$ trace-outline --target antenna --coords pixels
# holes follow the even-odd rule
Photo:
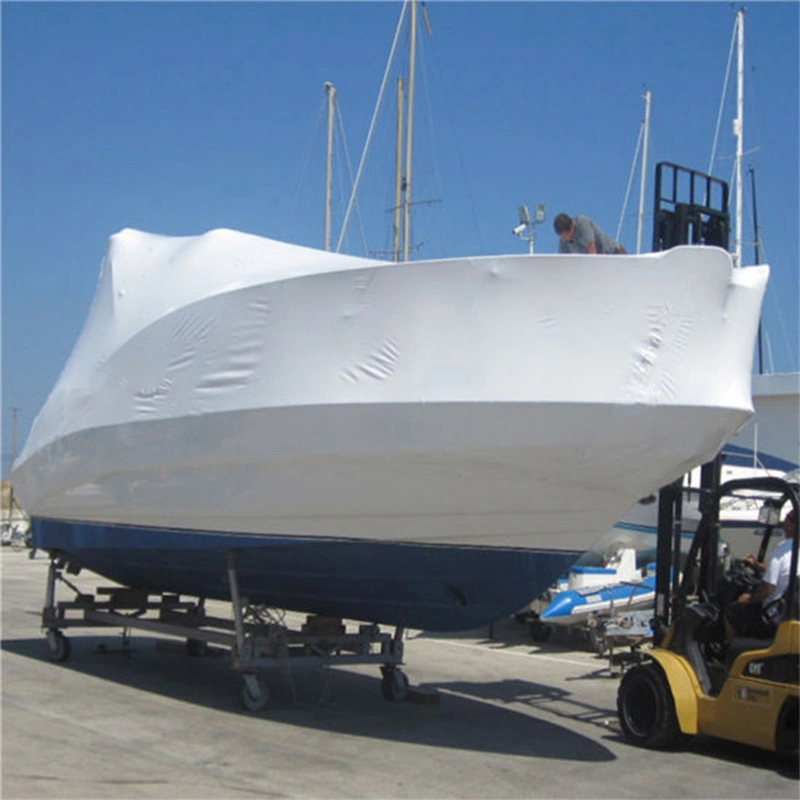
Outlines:
[[[512,233],[527,241],[529,246],[529,254],[534,254],[535,230],[535,226],[545,221],[546,215],[545,208],[545,204],[541,203],[537,205],[534,217],[532,219],[527,205],[521,205],[518,209],[520,224],[513,228]]]

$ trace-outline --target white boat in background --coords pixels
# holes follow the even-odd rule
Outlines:
[[[654,493],[642,499],[604,535],[600,537],[578,561],[578,565],[591,566],[600,563],[608,553],[621,548],[631,548],[637,552],[637,564],[641,567],[655,559],[658,522],[658,496]],[[724,536],[734,557],[743,557],[754,547],[752,533],[760,533],[758,515],[761,505],[755,493],[747,498],[726,497],[720,504],[721,519],[725,531]],[[681,523],[682,529],[682,552],[686,554],[696,531],[701,516],[699,506],[700,469],[696,468],[685,476]],[[720,482],[755,477],[780,477],[792,482],[792,470],[768,469],[740,465],[741,451],[737,448],[730,453],[727,444],[722,451],[724,460],[720,468]],[[767,460],[770,463],[784,465],[791,463],[777,456]]]
[[[726,462],[733,466],[760,468],[776,474],[800,468],[800,372],[772,373],[758,373],[752,376],[752,392],[755,414],[725,445]]]

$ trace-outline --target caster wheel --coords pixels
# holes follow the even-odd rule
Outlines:
[[[393,668],[382,668],[383,675],[381,683],[381,688],[384,699],[390,702],[400,702],[405,700],[408,693],[409,683],[408,677],[401,669]]]
[[[552,632],[552,627],[549,625],[538,620],[533,620],[529,626],[529,630],[531,637],[534,642],[544,642],[548,640]]]
[[[240,699],[244,708],[249,711],[254,712],[262,711],[266,707],[269,697],[269,692],[263,680],[259,679],[254,676],[247,676],[242,679],[240,691]]]
[[[50,659],[55,662],[62,662],[67,660],[71,653],[71,645],[70,641],[64,634],[57,630],[52,630],[47,632],[46,637],[47,646]]]
[[[589,628],[588,635],[588,641],[590,646],[597,654],[602,656],[605,652],[606,648],[606,642],[605,638],[601,632],[597,627]]]
[[[206,656],[208,650],[208,643],[202,640],[188,638],[186,641],[186,650],[188,655],[194,657]]]

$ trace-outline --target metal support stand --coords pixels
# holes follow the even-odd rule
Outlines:
[[[232,604],[232,619],[208,616],[204,598],[187,600],[171,594],[153,595],[149,592],[120,587],[99,587],[95,594],[108,597],[103,601],[93,594],[84,594],[63,576],[64,565],[57,556],[52,556],[49,565],[42,624],[52,661],[64,661],[70,656],[70,642],[62,631],[70,627],[123,627],[123,650],[129,647],[131,629],[143,629],[159,635],[185,638],[189,655],[202,655],[210,643],[230,648],[233,669],[240,680],[240,699],[246,709],[260,712],[268,703],[269,691],[263,677],[264,670],[278,668],[283,670],[291,689],[294,702],[298,702],[293,677],[294,666],[321,667],[323,682],[318,704],[329,698],[330,666],[374,663],[381,666],[381,692],[388,701],[405,700],[409,686],[408,678],[399,667],[403,662],[403,626],[398,626],[393,634],[382,632],[377,624],[360,625],[357,633],[348,633],[342,620],[309,615],[302,630],[293,630],[284,624],[282,615],[261,606],[251,606],[240,594],[236,551],[228,551],[225,556]],[[75,594],[73,601],[56,601],[57,583],[66,584]]]
[[[235,636],[235,646],[232,651],[235,666],[237,666],[245,647],[245,640],[243,616],[241,608],[241,600],[238,587],[238,579],[236,569],[236,555],[234,551],[228,551],[226,555],[229,584],[233,609]]]

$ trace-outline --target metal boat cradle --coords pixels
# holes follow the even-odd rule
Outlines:
[[[42,613],[42,624],[51,661],[66,661],[71,656],[71,642],[62,631],[75,627],[119,627],[123,629],[122,648],[130,647],[130,629],[149,631],[162,636],[184,638],[189,656],[205,656],[210,644],[230,648],[233,669],[240,681],[239,696],[244,709],[261,712],[268,704],[269,689],[263,675],[265,670],[282,669],[290,687],[294,701],[298,701],[292,670],[294,666],[321,667],[325,676],[319,699],[323,702],[329,690],[328,669],[334,665],[380,664],[382,695],[388,701],[405,701],[409,690],[409,679],[400,666],[403,662],[403,626],[398,626],[393,634],[382,632],[378,624],[360,624],[357,632],[347,632],[342,620],[309,616],[302,630],[292,630],[275,614],[262,606],[251,605],[239,593],[236,551],[228,551],[226,561],[231,594],[232,619],[207,615],[204,600],[188,600],[174,594],[154,595],[150,592],[124,587],[98,587],[97,596],[82,592],[64,576],[65,564],[57,554],[51,555],[48,572],[45,606]],[[73,590],[75,597],[70,601],[55,599],[59,582]]]

